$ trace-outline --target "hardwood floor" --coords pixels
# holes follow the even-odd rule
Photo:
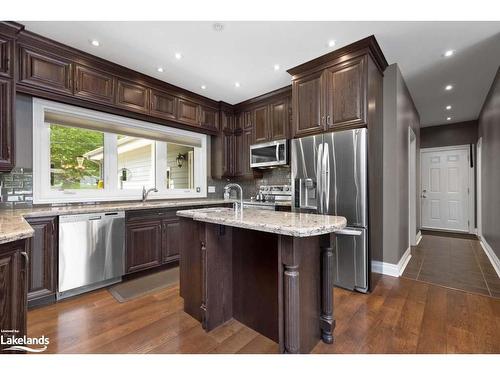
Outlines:
[[[320,343],[314,348],[313,353],[500,353],[500,300],[441,287],[409,279],[380,276],[374,290],[369,296],[336,288],[334,292],[337,327],[334,333],[335,342],[332,346]],[[44,335],[50,339],[48,353],[278,353],[277,344],[235,320],[230,321],[209,333],[204,332],[199,322],[183,312],[183,302],[179,295],[179,290],[176,286],[124,303],[119,303],[104,289],[52,305],[29,311],[28,318],[28,334],[33,337]]]

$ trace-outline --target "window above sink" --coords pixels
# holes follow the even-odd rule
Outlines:
[[[53,203],[128,200],[140,200],[143,185],[147,188],[156,187],[159,192],[151,194],[149,199],[190,198],[199,198],[206,197],[207,157],[207,139],[206,135],[58,103],[39,99],[33,99],[33,156],[33,203]]]

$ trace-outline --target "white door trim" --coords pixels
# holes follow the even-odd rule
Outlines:
[[[440,147],[426,148],[420,148],[420,160],[422,160],[422,156],[424,153],[428,153],[444,151],[459,150],[466,150],[468,153],[469,168],[468,169],[468,183],[469,193],[467,202],[468,204],[467,211],[467,215],[469,224],[467,233],[475,233],[474,216],[475,207],[474,192],[474,168],[470,168],[470,147],[469,143],[464,145],[460,145]],[[422,190],[422,174],[423,164],[421,161],[420,166],[420,193]],[[436,228],[427,228],[422,225],[423,215],[421,215],[420,220],[420,228],[432,230]],[[419,202],[422,213],[422,201],[421,194],[419,194]]]
[[[408,129],[408,215],[409,213],[408,224],[409,231],[408,236],[409,242],[408,247],[417,245],[418,237],[417,233],[416,212],[417,203],[416,194],[417,189],[416,168],[416,136],[411,126],[409,126]]]
[[[482,180],[481,176],[482,160],[481,154],[482,144],[482,136],[478,140],[476,148],[476,174],[477,194],[476,192],[477,200],[477,220],[476,224],[477,230],[477,234],[481,240],[482,236]]]

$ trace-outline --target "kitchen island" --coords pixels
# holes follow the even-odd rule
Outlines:
[[[209,331],[233,318],[277,342],[282,353],[309,353],[320,340],[329,343],[333,343],[333,262],[335,242],[335,232],[343,229],[346,225],[345,217],[250,209],[237,212],[229,208],[208,208],[178,211],[182,241],[180,248],[180,293],[184,300],[184,311],[200,321],[204,329]]]

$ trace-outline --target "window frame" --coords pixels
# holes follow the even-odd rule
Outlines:
[[[104,131],[104,160],[103,165],[104,189],[80,190],[76,189],[68,190],[56,190],[51,188],[50,181],[50,124],[45,122],[45,111],[53,112],[86,118],[103,122],[118,123],[123,126],[131,127],[172,136],[188,136],[199,140],[202,147],[194,147],[194,189],[166,189],[166,162],[167,152],[166,141],[155,141],[154,174],[158,192],[149,195],[148,200],[194,198],[207,198],[207,189],[208,135],[189,131],[83,108],[37,98],[33,98],[33,204],[90,202],[142,200],[142,189],[118,189],[118,175],[117,138],[116,133]]]

